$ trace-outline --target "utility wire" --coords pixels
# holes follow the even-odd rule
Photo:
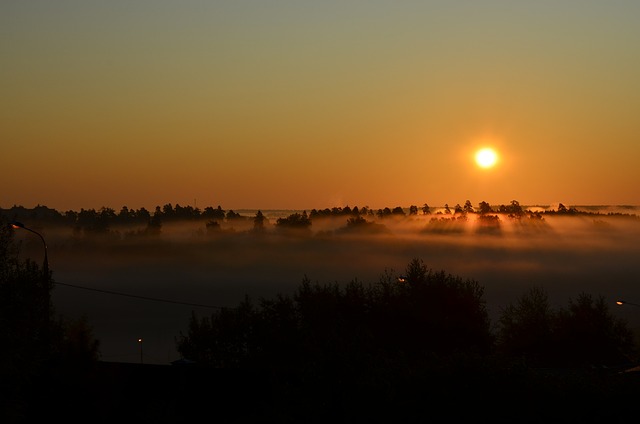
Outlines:
[[[192,303],[176,301],[172,300],[155,298],[144,296],[130,294],[106,290],[93,288],[71,284],[54,281],[53,283],[59,285],[75,288],[92,291],[114,295],[129,297],[152,301],[170,303],[202,307],[208,308],[223,309],[221,306],[209,305]]]

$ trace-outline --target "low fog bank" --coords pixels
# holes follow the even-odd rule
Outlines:
[[[254,233],[246,220],[243,225],[224,223],[215,232],[208,231],[203,222],[167,223],[155,236],[125,235],[124,229],[97,236],[75,233],[66,228],[43,228],[49,247],[49,261],[56,283],[52,298],[57,311],[69,317],[87,316],[101,342],[102,360],[136,362],[140,361],[139,338],[143,337],[144,363],[167,363],[178,358],[173,338],[186,331],[192,310],[202,317],[218,307],[234,307],[247,295],[255,301],[279,294],[292,294],[305,276],[320,283],[346,283],[354,279],[373,284],[386,272],[401,276],[411,259],[419,258],[430,268],[477,280],[485,289],[485,298],[494,323],[501,309],[535,285],[546,288],[553,306],[564,307],[581,292],[605,296],[615,314],[629,320],[633,327],[640,327],[640,308],[616,307],[613,302],[620,298],[640,304],[640,269],[638,265],[640,220],[633,216],[556,216],[512,218],[494,213],[495,219],[483,220],[473,213],[465,218],[432,214],[367,220],[378,225],[347,228],[345,217],[315,219],[308,232],[285,234],[278,232],[272,218],[263,233]],[[35,259],[42,253],[38,241],[21,234],[25,254]],[[126,293],[136,297],[127,297],[107,292]],[[189,304],[163,302],[159,299]]]

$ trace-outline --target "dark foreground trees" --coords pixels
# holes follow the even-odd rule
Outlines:
[[[593,368],[606,367],[614,369],[628,367],[636,360],[637,353],[632,332],[626,322],[614,317],[610,312],[608,306],[603,297],[596,298],[586,293],[579,294],[576,300],[570,300],[567,309],[554,309],[550,307],[547,293],[542,287],[533,287],[516,301],[504,308],[500,317],[499,324],[497,349],[502,356],[509,360],[518,359],[534,367],[557,368]]]
[[[72,321],[56,315],[50,301],[50,293],[53,283],[51,275],[31,260],[20,261],[18,248],[13,241],[13,231],[4,219],[0,217],[0,346],[0,422],[28,422],[38,414],[45,414],[46,409],[53,406],[51,400],[65,393],[67,397],[77,396],[75,402],[82,400],[79,396],[82,392],[81,376],[98,358],[98,342],[93,338],[91,329],[84,319]]]
[[[604,300],[582,295],[565,310],[550,311],[544,291],[536,289],[505,309],[494,333],[485,307],[484,290],[476,281],[429,269],[419,259],[413,259],[402,276],[384,273],[377,283],[368,285],[356,280],[345,285],[313,283],[305,278],[293,296],[279,296],[254,303],[248,298],[235,308],[225,308],[203,318],[192,314],[187,334],[181,334],[177,341],[179,353],[206,368],[257,372],[271,389],[266,413],[287,421],[319,422],[337,419],[341,422],[383,422],[408,420],[413,422],[550,422],[609,419],[614,408],[621,418],[631,411],[632,400],[640,393],[639,381],[620,371],[633,364],[635,351],[630,333],[624,322],[614,319],[608,312]]]
[[[293,297],[280,296],[273,300],[262,299],[256,306],[248,298],[236,308],[221,310],[207,317],[192,316],[187,335],[182,335],[178,343],[179,351],[186,357],[198,362],[223,367],[301,367],[308,371],[310,364],[318,368],[314,372],[329,372],[325,368],[345,365],[375,367],[378,361],[399,361],[411,364],[432,356],[488,354],[492,344],[482,287],[475,281],[428,269],[417,259],[408,266],[406,275],[399,280],[390,274],[385,274],[376,285],[366,285],[356,280],[343,287],[336,284],[319,285],[305,278]]]
[[[492,342],[482,289],[477,282],[430,270],[417,258],[409,264],[402,279],[386,272],[375,285],[366,285],[356,280],[342,287],[337,284],[320,285],[305,278],[293,296],[279,296],[272,300],[263,299],[255,306],[248,298],[235,308],[223,309],[204,317],[192,316],[187,334],[179,337],[178,349],[184,357],[203,365],[225,369],[254,370],[264,373],[272,388],[272,408],[285,407],[288,419],[318,419],[340,415],[348,422],[361,413],[360,419],[369,419],[372,412],[391,413],[390,406],[405,396],[412,402],[421,396],[437,396],[441,388],[436,381],[444,381],[454,366],[475,363],[490,352]],[[407,411],[392,412],[399,420]]]

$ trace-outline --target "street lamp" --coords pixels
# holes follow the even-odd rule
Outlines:
[[[617,300],[616,303],[618,305],[630,305],[638,307],[640,307],[640,304],[638,304],[621,300]]]
[[[143,340],[142,338],[138,338],[138,340],[140,347],[140,363],[143,364],[143,348],[142,344]]]
[[[32,229],[27,227],[21,222],[14,221],[10,223],[11,227],[15,229],[23,229],[33,233],[37,235],[41,240],[43,244],[44,248],[43,276],[46,282],[49,278],[49,268],[47,252],[47,245],[45,240],[43,236],[38,232]]]
[[[44,248],[44,259],[42,277],[42,289],[43,293],[41,303],[38,307],[42,309],[43,329],[43,333],[42,338],[48,350],[50,347],[50,328],[51,320],[50,313],[51,315],[50,281],[50,277],[46,242],[42,234],[32,229],[27,227],[21,222],[14,221],[9,224],[13,229],[24,229],[37,235],[42,241]]]

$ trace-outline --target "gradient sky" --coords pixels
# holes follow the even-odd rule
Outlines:
[[[1,0],[0,5],[0,178],[0,207],[45,205],[60,210],[108,207],[152,208],[167,203],[240,209],[306,209],[339,206],[382,207],[473,202],[570,205],[640,204],[640,1],[264,1],[135,1]],[[472,162],[475,149],[490,144],[501,153],[498,166],[482,171]]]

